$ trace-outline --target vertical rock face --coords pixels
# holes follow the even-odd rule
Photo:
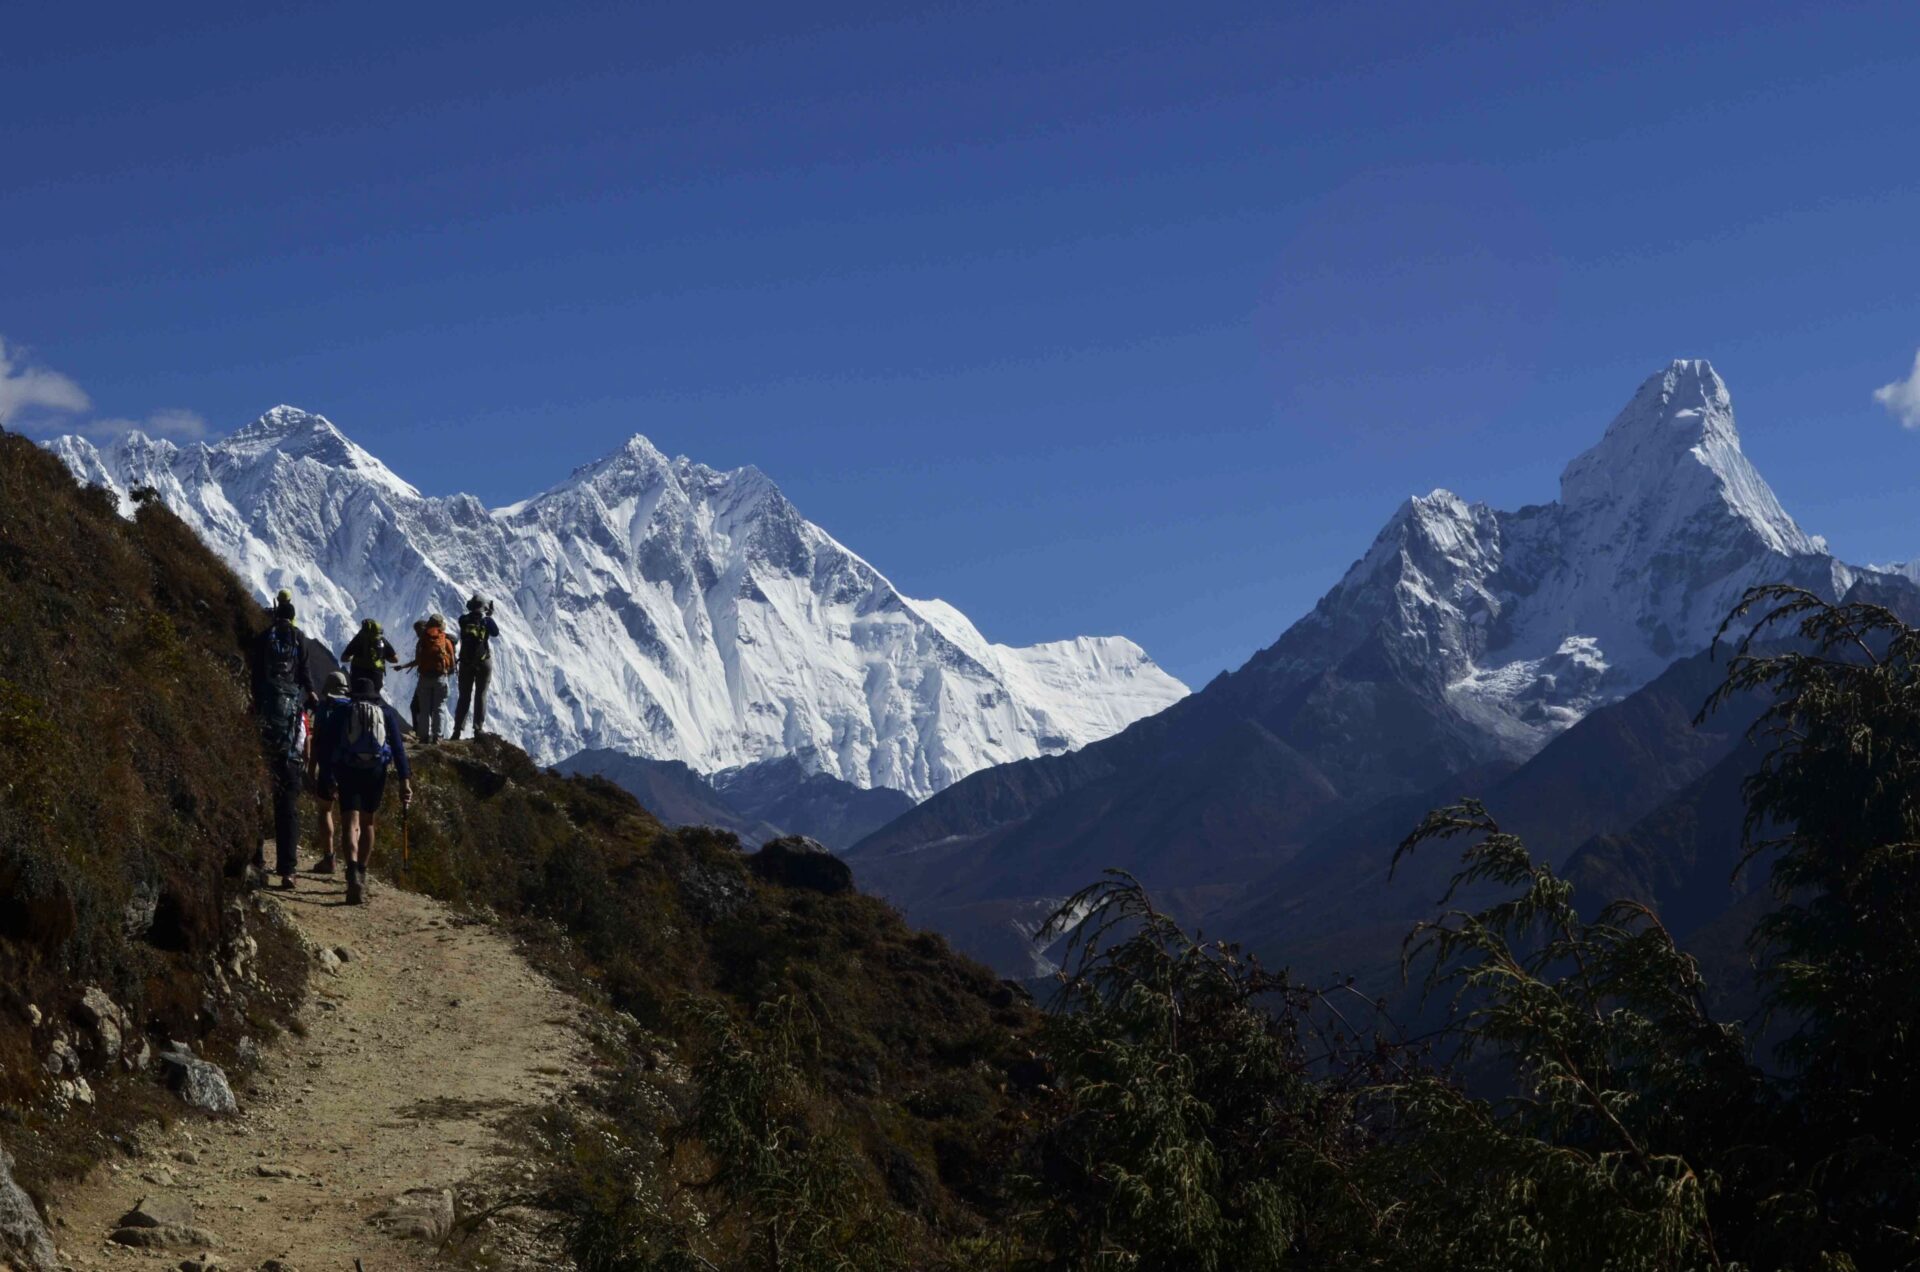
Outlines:
[[[404,655],[411,653],[411,622],[435,610],[453,618],[475,591],[492,600],[503,635],[496,652],[490,721],[546,763],[593,746],[685,762],[703,773],[785,756],[861,787],[889,786],[921,798],[984,766],[1081,747],[1179,699],[1187,690],[1124,637],[1082,638],[1018,649],[990,643],[952,606],[904,597],[880,572],[802,516],[766,476],[753,468],[724,472],[664,455],[639,436],[535,498],[492,511],[470,496],[426,498],[320,416],[281,406],[226,440],[183,447],[132,432],[104,449],[73,436],[49,444],[80,478],[125,493],[150,486],[266,597],[286,586],[300,599],[303,626],[338,650],[365,616],[380,620]],[[411,692],[403,673],[389,695]]]

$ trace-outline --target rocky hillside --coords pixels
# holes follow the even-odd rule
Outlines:
[[[113,1135],[135,1118],[179,1107],[156,1078],[168,1078],[202,1102],[222,1099],[206,1060],[226,1061],[277,1029],[302,991],[304,962],[287,933],[248,906],[241,888],[244,864],[260,842],[266,784],[242,678],[244,648],[265,618],[240,583],[173,513],[154,503],[125,519],[108,493],[80,489],[56,459],[19,436],[0,433],[0,1102],[0,1136],[21,1182],[34,1194],[113,1148]]]

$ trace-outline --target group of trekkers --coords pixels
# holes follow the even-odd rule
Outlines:
[[[273,785],[276,858],[274,869],[284,890],[294,889],[300,829],[299,799],[304,789],[317,801],[322,854],[313,867],[315,873],[332,875],[344,860],[347,904],[364,905],[369,894],[366,872],[390,770],[399,780],[403,812],[413,801],[405,734],[411,732],[416,743],[440,743],[449,676],[457,673],[458,697],[452,740],[460,739],[471,712],[476,738],[484,727],[491,672],[491,645],[500,632],[483,597],[471,597],[454,638],[438,613],[416,623],[415,657],[403,663],[375,620],[366,619],[338,658],[343,669],[331,671],[317,691],[291,595],[282,589],[269,609],[271,623],[255,641],[252,658],[253,702]],[[409,728],[383,696],[388,668],[417,671]],[[264,876],[264,851],[257,851],[252,866]]]

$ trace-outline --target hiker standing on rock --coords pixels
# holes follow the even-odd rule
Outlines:
[[[400,779],[403,809],[413,801],[400,714],[380,697],[378,685],[369,676],[354,679],[346,708],[327,717],[316,747],[324,761],[322,787],[335,793],[344,818],[347,859],[347,904],[363,905],[367,897],[366,868],[373,852],[377,817],[384,798],[389,764]]]
[[[408,718],[416,738],[424,737],[424,731],[421,710],[422,704],[421,687],[416,676],[416,684],[410,700]],[[420,640],[424,637],[426,626],[425,620],[416,620],[413,624],[413,629],[416,639],[416,657],[414,662],[400,663],[395,664],[395,670],[407,670],[417,663]]]
[[[382,633],[381,626],[376,620],[369,618],[363,620],[358,632],[341,653],[340,661],[348,670],[353,679],[370,678],[375,682],[376,693],[383,689],[387,666],[398,661],[398,654]]]
[[[293,889],[299,830],[298,802],[301,789],[307,724],[304,708],[315,699],[304,639],[294,622],[295,608],[289,591],[280,590],[271,609],[272,623],[255,639],[251,653],[251,682],[255,716],[272,782],[276,849],[275,872],[281,876],[281,889]],[[252,864],[264,874],[264,855],[257,849]]]
[[[321,844],[325,850],[313,867],[314,873],[331,875],[336,867],[337,792],[327,784],[329,766],[323,764],[318,738],[328,734],[328,721],[350,706],[348,678],[344,672],[336,670],[326,677],[321,698],[314,709],[308,749],[308,772],[314,785]]]
[[[490,645],[500,631],[492,617],[492,606],[478,594],[469,599],[467,611],[460,621],[459,654],[459,691],[452,738],[457,741],[463,733],[471,705],[475,738],[480,737],[486,718],[485,700],[491,676]]]
[[[434,613],[422,624],[415,624],[419,637],[414,657],[410,662],[397,664],[400,669],[416,669],[418,676],[414,697],[413,727],[416,738],[428,743],[437,743],[442,740],[443,711],[449,696],[447,676],[455,670],[456,656],[454,641],[447,635],[444,617]]]

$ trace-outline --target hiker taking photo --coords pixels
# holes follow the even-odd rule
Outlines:
[[[317,874],[332,875],[336,868],[336,845],[338,834],[335,793],[323,781],[324,766],[317,738],[329,733],[329,721],[350,706],[350,687],[348,678],[343,671],[335,670],[326,677],[320,698],[313,710],[308,746],[308,775],[315,792],[320,847],[324,850],[312,869]]]
[[[458,650],[458,698],[452,739],[457,740],[462,736],[471,706],[475,738],[480,737],[486,718],[485,699],[491,676],[491,642],[500,634],[492,616],[492,605],[476,594],[469,600],[466,613],[461,617]]]
[[[251,682],[254,712],[272,782],[276,856],[275,869],[285,890],[293,889],[299,831],[298,801],[302,783],[308,722],[305,707],[315,699],[304,638],[294,621],[295,609],[290,593],[282,589],[269,611],[271,618],[268,628],[255,638],[251,652]],[[262,851],[256,849],[252,864],[262,874],[266,870]]]
[[[366,870],[374,849],[378,813],[384,800],[389,768],[400,778],[402,809],[410,805],[413,798],[401,719],[397,711],[380,697],[379,686],[369,677],[358,677],[351,682],[349,700],[344,709],[326,716],[315,747],[323,762],[322,792],[336,801],[344,819],[347,881],[347,905],[363,905],[369,899]]]
[[[398,662],[398,654],[382,633],[381,626],[375,619],[363,619],[359,630],[341,653],[340,660],[354,680],[365,678],[375,681],[376,692],[383,690],[387,666]]]
[[[413,729],[416,739],[429,743],[442,741],[443,712],[449,697],[448,677],[456,668],[455,644],[447,632],[444,618],[436,613],[416,626],[417,641],[413,660],[397,665],[399,669],[416,669],[417,680],[413,701]]]

